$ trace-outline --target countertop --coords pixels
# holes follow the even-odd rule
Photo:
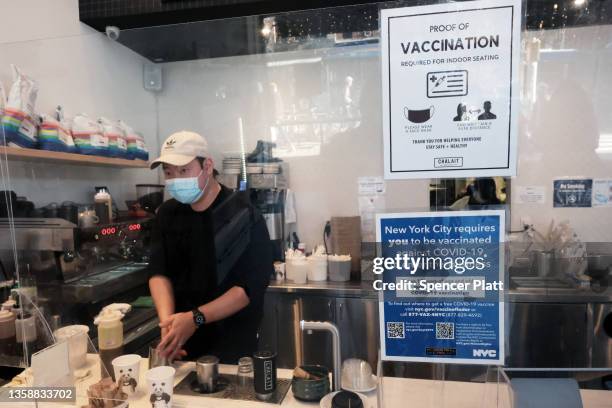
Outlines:
[[[505,302],[570,303],[612,303],[612,286],[601,292],[596,292],[590,289],[585,290],[569,288],[531,288],[511,289],[505,292]],[[373,289],[371,281],[362,281],[336,282],[326,281],[297,284],[286,281],[281,282],[271,281],[267,291],[274,293],[282,293],[306,295],[320,295],[334,297],[354,297],[378,300],[378,292]]]
[[[406,407],[409,400],[409,406],[420,407],[470,408],[479,407],[495,407],[495,401],[500,401],[499,407],[511,408],[507,387],[503,384],[498,387],[494,384],[426,380],[384,377],[382,384],[382,392],[384,408]],[[203,397],[174,396],[173,408],[272,408],[279,405],[261,402],[241,401]],[[99,361],[95,355],[88,355],[88,362],[92,375],[77,383],[77,403],[73,405],[46,403],[39,403],[37,407],[59,408],[81,406],[87,403],[85,394],[88,386],[99,380]],[[580,390],[584,408],[611,408],[612,391]],[[145,385],[144,374],[148,366],[148,359],[142,359],[137,393],[129,402],[130,408],[150,408]],[[290,390],[280,406],[284,408],[309,408],[318,407],[317,403],[306,403],[296,400]],[[194,362],[185,362],[176,365],[175,386],[195,367]],[[368,402],[366,408],[378,408],[378,391],[365,394]],[[34,407],[35,403],[0,403],[0,407]],[[221,365],[218,370],[223,374],[235,374],[236,366]],[[278,378],[291,378],[292,370],[278,369]]]
[[[321,295],[343,297],[356,297],[374,299],[378,299],[378,293],[373,289],[371,281],[359,281],[337,282],[327,281],[313,282],[309,282],[302,284],[297,284],[287,281],[280,282],[276,281],[271,281],[268,288],[268,292],[304,294],[315,295]]]

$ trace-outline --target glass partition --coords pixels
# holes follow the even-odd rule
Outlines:
[[[39,343],[11,359],[0,356],[1,365],[28,366],[28,356],[52,344],[54,331],[66,325],[86,325],[93,345],[108,357],[130,352],[146,355],[149,342],[159,336],[157,314],[149,294],[145,267],[150,260],[151,224],[157,207],[167,198],[162,170],[149,170],[146,161],[157,157],[164,139],[178,130],[192,130],[206,137],[219,182],[234,190],[244,190],[265,220],[278,262],[285,262],[285,276],[297,282],[303,273],[307,283],[275,283],[282,290],[299,290],[304,284],[319,289],[360,290],[355,297],[371,303],[363,312],[334,291],[333,300],[298,295],[272,309],[276,329],[302,315],[336,322],[344,337],[342,359],[360,356],[376,367],[379,334],[372,267],[376,243],[376,213],[500,209],[506,213],[505,237],[505,373],[511,378],[554,374],[573,378],[583,387],[609,390],[612,365],[611,343],[612,189],[611,48],[610,1],[529,1],[523,3],[520,73],[517,176],[511,177],[384,180],[381,51],[378,15],[381,8],[411,6],[416,2],[390,2],[125,30],[114,41],[99,33],[0,44],[0,79],[9,95],[15,78],[9,64],[17,66],[26,82],[33,80],[38,88],[32,115],[36,145],[28,145],[26,119],[5,108],[1,137],[2,191],[0,195],[2,302],[12,295],[18,304],[34,308]],[[495,367],[469,365],[385,362],[381,372],[387,376],[486,383],[503,376]],[[118,347],[101,346],[93,318],[112,302],[131,305],[123,321],[124,339]],[[329,258],[325,277],[291,266],[287,257],[320,251],[342,257]],[[328,358],[310,350],[297,325],[292,326],[296,357],[286,368]],[[588,197],[571,195],[562,184],[588,185]],[[7,108],[25,106],[9,100]],[[363,326],[353,322],[368,317]],[[270,343],[283,347],[281,338]]]
[[[206,136],[221,181],[236,190],[244,179],[254,202],[272,219],[284,205],[282,235],[277,235],[279,248],[293,248],[304,242],[308,253],[325,243],[332,252],[338,248],[324,238],[327,222],[336,218],[360,215],[361,249],[352,253],[361,261],[351,278],[371,280],[371,246],[366,244],[375,240],[373,214],[394,211],[502,208],[506,213],[506,252],[507,368],[539,367],[599,369],[609,370],[611,361],[606,350],[609,338],[598,321],[609,314],[610,297],[606,272],[597,273],[593,262],[604,261],[610,253],[609,208],[595,200],[588,209],[559,204],[559,181],[591,178],[600,192],[611,169],[606,151],[607,97],[611,88],[608,72],[610,29],[605,2],[527,2],[523,4],[520,75],[520,109],[518,141],[518,175],[511,178],[383,180],[380,44],[377,19],[380,7],[396,7],[414,4],[394,2],[384,4],[338,8],[130,30],[123,33],[126,45],[142,51],[162,68],[165,86],[157,101],[160,140],[177,130],[187,128]],[[183,37],[167,41],[192,43],[191,54],[178,50],[157,59],[151,56],[170,48],[141,44],[148,38],[158,38],[171,32]],[[487,367],[445,365],[446,378],[484,381]],[[429,364],[411,363],[400,369],[386,365],[385,372],[433,378],[435,369]],[[288,199],[272,194],[285,188],[262,188],[262,180],[282,176]],[[367,191],[367,180],[383,183],[380,191]],[[240,28],[241,35],[228,37],[229,27]],[[271,220],[268,228],[278,231]]]
[[[163,201],[163,187],[157,174],[148,169],[148,151],[158,153],[156,94],[143,88],[143,59],[99,33],[84,30],[82,34],[17,42],[0,42],[0,81],[6,94],[2,101],[3,108],[0,145],[1,184],[0,211],[0,255],[2,276],[0,300],[3,304],[2,324],[13,330],[0,356],[1,378],[7,383],[24,368],[31,367],[11,384],[54,386],[63,367],[58,349],[66,342],[70,364],[66,366],[81,402],[86,402],[91,385],[103,378],[114,376],[111,360],[121,354],[136,353],[147,354],[149,343],[159,336],[158,320],[149,295],[145,268],[149,257],[151,221],[155,210]],[[120,304],[125,317],[120,321],[114,321],[111,335],[108,322],[97,326],[93,320],[109,304]],[[100,398],[113,398],[99,389],[93,393]]]

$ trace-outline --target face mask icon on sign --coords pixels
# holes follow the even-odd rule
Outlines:
[[[406,107],[404,109],[404,115],[406,119],[413,123],[422,123],[426,122],[433,116],[435,111],[434,106],[429,106],[431,107],[427,109],[417,110],[412,110]]]

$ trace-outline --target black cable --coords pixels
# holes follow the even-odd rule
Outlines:
[[[325,249],[325,253],[328,254],[327,244],[326,239],[326,228],[324,228],[323,235],[323,240]]]
[[[8,281],[8,276],[4,265],[1,259],[0,261],[0,268],[5,281]]]
[[[328,237],[331,232],[331,226],[330,221],[327,221],[324,228],[323,235],[323,240],[326,254],[329,254],[328,251],[326,238]]]

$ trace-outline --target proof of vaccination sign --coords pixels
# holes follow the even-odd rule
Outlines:
[[[372,284],[379,292],[380,338],[382,360],[468,364],[504,365],[504,253],[503,242],[505,222],[504,211],[489,210],[485,211],[377,214],[377,240],[381,248],[373,263],[373,271],[377,277]]]
[[[520,42],[521,0],[485,0],[380,10],[383,95],[383,123],[385,166],[385,178],[392,179],[442,177],[455,177],[510,176],[516,174],[516,142],[519,93],[519,81],[518,74]]]

